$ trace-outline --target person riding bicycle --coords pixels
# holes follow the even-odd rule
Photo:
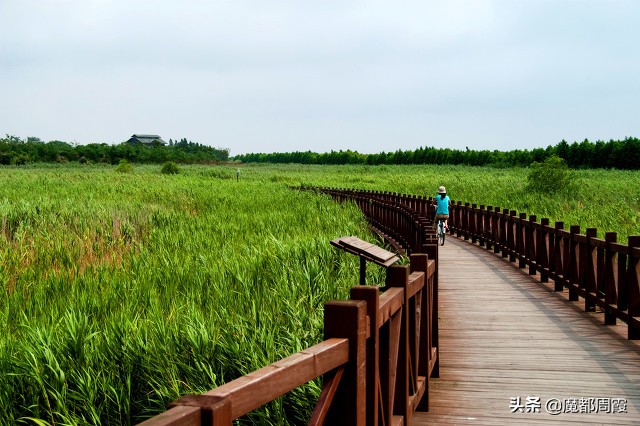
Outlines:
[[[449,214],[450,198],[446,194],[446,189],[444,186],[440,186],[438,190],[438,194],[435,198],[433,204],[437,206],[435,220],[437,221],[443,218],[445,233],[448,229],[448,220]]]

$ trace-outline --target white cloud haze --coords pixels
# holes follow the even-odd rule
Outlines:
[[[158,133],[166,140],[185,137],[193,141],[230,149],[232,155],[250,152],[319,151],[350,149],[368,153],[425,146],[501,150],[542,147],[566,140],[622,139],[626,136],[640,136],[638,114],[640,54],[636,41],[640,40],[640,2],[620,0],[569,0],[349,1],[297,2],[292,1],[112,0],[0,0],[0,133],[82,143],[118,143],[135,133]]]

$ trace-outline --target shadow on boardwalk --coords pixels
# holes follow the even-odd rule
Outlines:
[[[416,415],[410,424],[533,424],[540,423],[563,424],[640,424],[640,341],[628,341],[626,324],[603,326],[602,313],[584,313],[584,302],[569,302],[567,293],[553,292],[553,283],[543,284],[507,260],[452,237],[440,251],[439,278],[440,326],[440,378],[430,381],[430,413]],[[564,412],[553,416],[547,412],[557,400]],[[618,401],[626,402],[623,413],[618,407],[611,407]],[[518,397],[523,409],[515,410]],[[528,408],[539,411],[532,413],[524,412]]]

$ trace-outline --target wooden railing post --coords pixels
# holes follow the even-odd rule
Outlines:
[[[464,204],[463,215],[463,227],[464,231],[463,235],[465,241],[469,240],[470,232],[469,219],[470,221],[470,206],[469,202]]]
[[[527,248],[526,233],[527,228],[525,226],[527,214],[525,213],[520,213],[518,221],[516,225],[516,242],[518,257],[518,268],[525,268],[526,264],[526,253]]]
[[[615,312],[612,312],[611,305],[616,305],[618,302],[617,291],[618,293],[618,264],[616,261],[616,252],[611,247],[612,243],[616,243],[617,239],[617,233],[613,232],[607,232],[605,235],[606,246],[604,254],[604,265],[603,282],[602,284],[604,292],[605,310],[605,325],[616,325],[617,319]]]
[[[553,266],[555,275],[554,280],[555,284],[554,287],[554,291],[563,291],[564,287],[564,278],[560,278],[564,272],[563,261],[567,260],[563,258],[563,250],[564,244],[563,239],[560,232],[564,229],[564,222],[555,222],[555,236],[554,245]]]
[[[380,295],[379,288],[374,286],[355,286],[350,289],[350,296],[351,300],[361,300],[367,302],[367,315],[369,319],[369,325],[370,333],[366,345],[366,399],[367,425],[377,425],[379,417],[379,401],[378,396],[380,391],[379,356],[380,349],[379,342],[380,341],[378,324],[379,318],[379,301]]]
[[[360,275],[359,284],[361,285],[365,285],[366,283],[366,260],[364,257],[360,256],[360,271],[359,269]]]
[[[439,349],[439,296],[438,287],[439,283],[438,272],[438,262],[435,258],[435,269],[432,276],[428,278],[431,311],[430,320],[430,337],[431,351],[435,347],[435,352],[430,352],[430,359],[433,364],[431,368],[429,376],[435,378],[439,378],[439,362],[440,358]]]
[[[502,258],[506,258],[508,255],[508,239],[507,235],[510,217],[509,213],[509,209],[503,209],[500,216],[501,220],[500,229],[500,234],[501,256]]]
[[[456,223],[456,234],[457,238],[462,236],[464,223],[463,222],[463,208],[462,203],[463,202],[459,201],[456,204],[456,213],[455,217]]]
[[[569,301],[578,301],[579,295],[576,287],[579,282],[579,255],[578,248],[579,246],[576,239],[580,232],[580,226],[576,225],[572,225],[570,228],[570,235],[568,259],[566,263],[567,273],[565,274],[566,280],[569,285]]]
[[[535,264],[536,256],[536,247],[535,245],[536,241],[535,237],[536,233],[536,222],[537,218],[536,215],[530,215],[529,220],[529,226],[527,234],[527,256],[529,264],[529,275],[536,275],[536,268]]]
[[[628,291],[627,272],[627,268],[628,254],[629,246],[627,246],[627,251],[619,252],[617,258],[618,273],[617,300],[617,306],[619,310],[624,311],[628,311]]]
[[[478,217],[477,212],[477,204],[473,203],[471,206],[470,230],[472,244],[475,244],[477,240]]]
[[[493,232],[492,228],[493,224],[493,207],[488,205],[484,214],[484,219],[485,223],[484,228],[484,233],[486,237],[485,240],[485,248],[490,251],[492,247],[492,242]]]
[[[596,263],[594,258],[595,256],[595,247],[592,242],[592,238],[597,238],[597,228],[587,228],[586,233],[586,241],[584,245],[585,249],[584,258],[584,265],[580,268],[582,269],[581,280],[581,287],[584,288],[585,310],[587,312],[594,312],[596,304],[594,299],[596,298],[596,273],[595,269]]]
[[[337,338],[349,338],[349,361],[333,402],[326,417],[326,424],[337,425],[350,425],[365,426],[366,422],[366,353],[367,326],[366,319],[367,303],[363,301],[333,301],[325,304],[324,313],[324,339]]]
[[[509,253],[509,262],[515,262],[516,258],[516,241],[515,232],[516,226],[515,228],[516,216],[517,212],[514,210],[509,211],[509,216],[507,242]]]
[[[492,239],[494,244],[493,251],[495,253],[499,253],[501,248],[500,245],[500,237],[501,233],[500,226],[501,223],[500,212],[501,211],[500,207],[496,206],[492,215]]]
[[[478,220],[477,231],[479,242],[479,247],[483,247],[485,242],[484,232],[485,228],[485,205],[480,205],[480,209],[478,213]]]
[[[398,352],[398,360],[396,372],[396,386],[393,413],[404,417],[404,423],[407,424],[410,411],[409,402],[409,388],[410,384],[409,379],[409,333],[408,326],[409,320],[408,297],[408,286],[409,270],[407,265],[395,265],[387,269],[386,286],[390,288],[395,287],[401,287],[404,291],[404,308],[402,314],[400,337]]]
[[[540,223],[539,232],[537,235],[537,240],[536,244],[537,248],[537,263],[539,267],[540,273],[540,282],[548,283],[549,254],[548,243],[547,237],[548,233],[547,227],[549,226],[549,218],[542,218]]]
[[[437,350],[433,343],[434,330],[438,332],[433,321],[437,321],[437,311],[434,316],[434,309],[438,309],[434,304],[434,285],[433,274],[429,274],[429,260],[428,255],[418,254],[411,256],[411,272],[424,272],[424,285],[417,310],[419,328],[418,335],[418,344],[416,348],[416,356],[415,363],[416,375],[424,378],[425,382],[425,392],[420,401],[417,408],[422,411],[428,411],[429,405],[429,384],[433,361],[437,359],[437,355],[432,351]]]
[[[640,339],[640,326],[638,323],[640,315],[640,256],[637,252],[640,247],[640,236],[630,236],[628,239],[628,265],[626,273],[626,293],[628,304],[628,339],[632,340],[636,340]]]

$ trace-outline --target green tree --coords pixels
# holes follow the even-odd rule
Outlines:
[[[172,161],[169,161],[164,163],[161,169],[161,173],[164,174],[178,174],[180,173],[180,169],[176,163]]]
[[[125,159],[121,159],[115,169],[116,172],[121,173],[133,173],[134,169],[132,165]]]
[[[530,166],[530,171],[527,177],[528,181],[528,188],[534,192],[547,193],[554,193],[563,192],[569,190],[572,185],[572,172],[567,165],[565,160],[555,155],[553,155],[541,163],[537,162],[533,162]]]

